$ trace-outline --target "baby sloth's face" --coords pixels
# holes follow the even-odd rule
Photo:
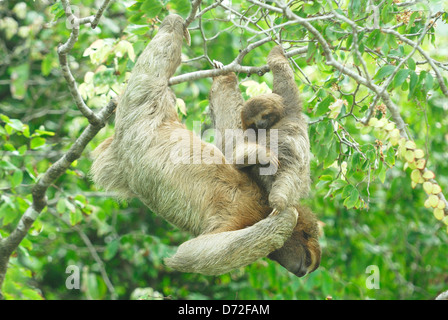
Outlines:
[[[243,124],[247,124],[246,125],[247,128],[243,128],[246,129],[250,128],[253,129],[268,129],[272,127],[280,118],[280,114],[275,111],[265,110],[261,112],[256,114],[251,118],[247,119],[243,119]]]
[[[283,103],[281,97],[275,94],[265,94],[253,98],[247,101],[244,106],[241,113],[243,130],[252,129],[268,129],[275,125],[281,118],[284,110]]]

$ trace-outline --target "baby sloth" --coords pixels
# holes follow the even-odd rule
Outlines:
[[[281,47],[276,47],[269,53],[268,60],[269,66],[274,75],[273,94],[256,97],[245,103],[238,84],[238,77],[232,72],[214,77],[210,93],[210,116],[216,132],[215,143],[218,148],[224,152],[236,167],[248,174],[261,188],[263,204],[270,200],[281,211],[282,202],[288,206],[292,203],[298,203],[301,197],[306,195],[310,186],[309,169],[309,148],[307,124],[301,113],[301,105],[298,88],[294,80],[294,75]],[[267,257],[278,262],[284,267],[298,276],[302,276],[307,272],[311,272],[319,266],[321,257],[321,251],[318,239],[318,222],[316,216],[307,208],[299,204],[293,206],[299,213],[298,221],[290,238],[285,242],[283,247],[270,253]],[[271,176],[262,175],[260,171],[265,168],[259,156],[256,162],[250,161],[250,150],[256,150],[258,154],[266,152],[267,158],[272,157],[274,152],[281,157],[280,168]],[[260,136],[269,135],[269,140],[274,140],[279,142],[278,148],[273,148],[272,144],[245,143],[244,137],[250,137],[249,131],[255,132],[257,128],[267,128],[264,132],[260,132]],[[246,129],[252,126],[253,130],[243,131],[242,119]],[[222,69],[223,65],[215,62],[215,67]],[[240,148],[247,152],[234,152]],[[245,106],[248,113],[241,113]],[[232,131],[235,136],[225,134]],[[261,183],[259,179],[266,179],[265,183]],[[277,128],[277,140],[275,134],[275,128]],[[251,163],[251,166],[239,164]],[[243,157],[239,157],[243,153]]]
[[[253,129],[256,135],[257,143],[265,146],[270,153],[276,155],[279,165],[271,174],[262,173],[263,164],[261,163],[248,167],[250,174],[265,190],[269,195],[269,203],[278,213],[288,207],[299,205],[299,200],[307,195],[310,187],[309,160],[309,143],[307,129],[307,124],[301,113],[301,103],[297,86],[294,80],[294,75],[285,55],[282,47],[278,46],[273,48],[268,56],[268,64],[274,76],[273,84],[273,93],[260,95],[249,99],[244,105],[241,112],[242,127],[244,131]]]

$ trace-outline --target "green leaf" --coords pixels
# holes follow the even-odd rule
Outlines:
[[[62,2],[58,1],[52,5],[50,9],[50,13],[54,15],[54,17],[53,21],[55,21],[64,16],[65,14],[64,8],[63,7]]]
[[[116,80],[115,70],[112,68],[107,68],[103,70],[103,71],[95,73],[93,78],[95,86],[96,85],[113,84]]]
[[[141,9],[146,15],[147,17],[152,18],[156,17],[159,14],[163,7],[163,4],[158,0],[147,0],[142,4]]]
[[[310,4],[311,3],[305,3],[303,7],[305,13],[309,15],[313,15],[319,12],[321,6],[319,2],[318,1],[314,1]]]
[[[425,79],[425,88],[426,92],[427,92],[433,88],[433,78],[430,73],[427,73]]]
[[[422,70],[419,75],[418,78],[418,84],[422,85],[423,84],[427,74],[427,72],[428,71]]]
[[[359,191],[355,188],[352,186],[351,185],[350,192],[347,198],[345,199],[343,203],[347,208],[348,209],[355,207],[359,199]],[[348,186],[345,188],[344,188],[342,197],[344,198],[344,190],[346,195],[347,195],[347,193],[346,188],[350,187]]]
[[[417,17],[419,17],[420,13],[419,11],[414,11],[411,15],[409,19],[409,22],[407,23],[406,32],[409,32],[410,30],[413,26],[414,22]]]
[[[33,249],[33,245],[31,241],[29,239],[25,238],[24,238],[20,244],[20,246],[24,247],[26,250],[31,251]]]
[[[326,187],[327,184],[329,184],[329,181],[319,181],[316,185],[316,189],[319,190],[325,187]]]
[[[170,1],[171,8],[175,10],[177,14],[182,15],[180,16],[185,16],[190,12],[191,8],[190,1],[186,0],[178,0],[174,1]]]
[[[106,260],[110,260],[115,256],[118,251],[119,246],[120,242],[119,239],[114,239],[116,240],[113,240],[109,243],[108,243],[104,252],[104,259]]]
[[[391,49],[396,49],[398,46],[397,40],[394,35],[390,34],[389,33],[386,37],[386,41],[388,45]]]
[[[127,7],[127,10],[132,11],[140,11],[140,9],[142,4],[141,2],[137,2],[131,5],[132,6]]]
[[[56,134],[53,132],[44,130],[36,129],[33,135],[34,136],[40,136],[44,135],[53,136]]]
[[[64,203],[66,203],[65,199],[61,198],[60,198],[57,203],[56,209],[58,213],[62,214],[65,213],[66,209],[66,204]]]
[[[149,26],[145,25],[139,25],[131,24],[126,27],[125,32],[129,32],[134,34],[137,35],[145,35],[149,30]]]
[[[16,210],[8,205],[6,204],[5,204],[0,207],[0,217],[2,218],[2,222],[3,226],[5,226],[9,224],[15,220],[18,215]]]
[[[9,119],[8,117],[4,116],[3,115],[2,120],[5,122],[13,129],[17,131],[22,132],[24,129],[24,125],[20,120],[16,119]]]
[[[350,18],[354,18],[353,17],[358,15],[360,11],[362,6],[361,1],[362,0],[350,0],[349,5],[349,14]]]
[[[361,154],[358,152],[354,152],[351,157],[350,168],[354,170],[355,169],[360,165],[362,160],[361,159]]]
[[[322,124],[324,128],[323,132],[319,132],[323,134],[323,141],[330,143],[333,138],[333,132],[334,130],[333,125],[331,121],[323,121]],[[318,128],[319,130],[321,129],[319,128]]]
[[[350,194],[352,194],[355,189],[356,188],[352,185],[348,185],[345,187],[344,188],[342,192],[342,198],[346,198],[350,196]]]
[[[20,155],[23,156],[26,154],[27,150],[28,149],[26,145],[23,145],[17,149]]]
[[[144,12],[138,12],[138,13],[131,16],[128,20],[130,22],[136,24],[140,24],[144,23],[146,19],[142,19],[143,15],[144,17]]]
[[[387,23],[391,21],[394,17],[393,10],[392,6],[388,4],[384,6],[381,12],[381,19],[383,23]]]
[[[315,116],[318,117],[323,115],[327,112],[329,111],[329,106],[334,100],[333,96],[331,95],[328,96],[320,102],[319,102],[315,108]]]
[[[0,160],[0,168],[1,168],[5,170],[14,170],[19,171],[19,169],[14,165],[8,161],[6,160]]]
[[[415,61],[411,58],[409,58],[407,62],[408,64],[409,69],[414,70],[414,72],[416,68],[416,64]]]
[[[16,170],[12,176],[11,180],[11,184],[12,188],[14,188],[18,186],[22,183],[23,177],[23,172],[20,170]]]
[[[350,48],[353,42],[353,35],[351,34],[349,34],[346,41],[346,47],[349,48]]]
[[[403,91],[407,91],[409,87],[409,85],[407,81],[403,82],[403,83],[401,87],[402,92]]]
[[[81,222],[83,217],[81,211],[78,209],[74,210],[76,211],[71,211],[69,216],[70,222],[71,225],[73,226]]]
[[[22,294],[26,299],[31,300],[44,300],[42,296],[40,295],[38,291],[31,289],[27,288],[22,290]]]
[[[383,40],[381,48],[381,52],[386,56],[389,54],[390,50],[390,48],[388,42],[384,41]]]
[[[381,33],[379,29],[376,29],[371,32],[371,33],[367,38],[365,42],[365,43],[368,47],[373,49],[373,48],[377,47],[378,39],[379,41],[380,35]]]
[[[409,92],[408,99],[413,95],[415,89],[418,82],[418,75],[413,71],[411,71],[410,76]]]
[[[323,175],[319,177],[319,180],[331,182],[334,178],[332,175],[326,175],[328,174],[324,175]]]
[[[324,168],[327,168],[334,163],[338,155],[338,143],[333,139],[332,138],[330,142],[327,146],[327,150],[326,155],[324,159]]]
[[[86,275],[83,275],[83,281],[86,285],[86,294],[94,300],[99,299],[99,294],[98,281],[96,275],[92,273],[86,273]]]
[[[3,149],[7,151],[15,151],[15,147],[11,144],[10,143],[6,143],[3,145]]]
[[[319,162],[323,162],[327,165],[331,165],[338,154],[334,152],[336,146],[334,142],[333,131],[333,127],[330,121],[321,121],[318,125],[316,129],[317,133],[319,134],[314,137],[318,140],[317,143],[313,144],[313,149],[316,156]],[[333,156],[332,162],[328,163]]]
[[[31,149],[36,149],[44,145],[46,141],[44,138],[39,137],[35,137],[31,139],[30,146]]]
[[[4,127],[7,134],[8,135],[12,135],[14,133],[14,129],[8,124],[6,124],[5,127]]]
[[[9,117],[3,114],[0,114],[0,118],[3,122],[8,123],[9,123],[10,119]]]
[[[308,62],[312,62],[311,61],[315,56],[315,54],[317,50],[316,44],[312,41],[310,43],[309,41],[308,48],[306,57],[306,61]]]
[[[395,164],[395,151],[392,147],[387,150],[385,158],[386,163],[390,165],[390,166],[394,166]]]
[[[402,83],[406,80],[409,75],[411,71],[412,70],[406,69],[402,69],[398,71],[394,78],[394,79],[393,83],[395,88],[397,88],[402,85]]]
[[[396,67],[392,65],[386,65],[382,67],[381,67],[376,74],[373,79],[376,80],[381,80],[386,77],[391,75],[394,71]]]
[[[340,179],[338,179],[334,181],[330,184],[331,189],[337,190],[346,187],[348,185],[347,181]]]
[[[29,126],[26,124],[23,125],[23,129],[22,134],[25,136],[23,137],[30,138],[30,135]]]
[[[41,71],[43,76],[48,76],[51,72],[56,64],[53,55],[49,54],[47,54],[42,61],[41,66]]]
[[[87,200],[85,196],[80,194],[74,197],[74,200],[81,204],[82,206],[82,207],[86,205],[87,204]]]
[[[386,178],[387,167],[381,160],[379,163],[379,166],[376,172],[378,177],[382,183],[384,183]]]
[[[330,25],[327,26],[325,30],[325,34],[328,40],[333,41],[339,40],[337,39],[341,37],[344,35],[337,31],[340,31],[340,28],[330,24]]]

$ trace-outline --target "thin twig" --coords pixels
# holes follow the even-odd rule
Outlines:
[[[101,6],[95,15],[91,23],[91,28],[94,29],[96,28],[98,24],[100,19],[103,15],[104,12],[108,6],[111,0],[104,0],[103,4]]]
[[[401,35],[401,34],[394,30],[388,29],[382,29],[382,32],[396,36],[397,38],[406,43],[412,47],[416,47],[416,48],[419,52],[426,60],[434,71],[436,76],[436,78],[442,91],[444,95],[448,97],[448,89],[444,82],[443,77],[438,68],[435,61],[430,57],[428,53],[423,50],[420,46],[413,41]]]
[[[64,8],[67,19],[69,20],[72,28],[72,31],[70,36],[66,43],[59,46],[58,49],[59,60],[61,67],[62,73],[67,83],[70,92],[74,100],[77,107],[81,112],[88,120],[93,125],[99,124],[100,120],[95,114],[85,103],[77,87],[76,81],[73,76],[70,70],[67,57],[68,52],[72,49],[74,45],[78,40],[79,28],[78,18],[74,16],[71,10],[69,0],[62,0],[62,4]]]

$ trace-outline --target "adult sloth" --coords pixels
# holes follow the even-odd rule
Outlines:
[[[115,191],[121,198],[137,197],[153,211],[180,228],[189,231],[197,237],[181,245],[174,256],[165,260],[168,266],[184,272],[195,272],[212,275],[224,273],[252,262],[283,246],[297,223],[297,212],[294,208],[282,211],[279,215],[266,217],[272,211],[258,186],[246,175],[225,162],[223,154],[215,147],[200,140],[179,121],[175,107],[176,98],[167,83],[181,62],[181,49],[183,37],[189,35],[182,18],[177,15],[169,15],[164,19],[157,34],[151,41],[140,56],[133,70],[126,89],[119,102],[116,114],[115,134],[96,149],[97,157],[92,166],[92,176],[95,183],[107,190]],[[198,153],[202,164],[196,164]]]

